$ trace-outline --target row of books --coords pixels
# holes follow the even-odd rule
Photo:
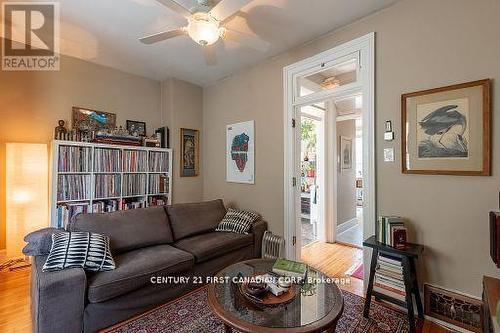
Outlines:
[[[124,200],[122,201],[121,210],[126,210],[133,209],[142,208],[146,207],[146,201],[142,200],[138,201],[130,201]]]
[[[406,298],[406,292],[404,282],[402,265],[401,260],[385,255],[379,254],[374,279],[373,290],[404,302]]]
[[[57,223],[58,227],[66,228],[68,224],[77,214],[84,213],[89,213],[89,204],[80,202],[81,203],[67,203],[61,204],[57,206]]]
[[[169,163],[168,156],[169,155],[165,152],[159,152],[151,151],[149,157],[149,166],[150,172],[167,172]]]
[[[385,244],[390,246],[397,247],[403,246],[407,239],[407,229],[405,226],[405,219],[401,217],[395,216],[380,216],[377,220],[375,233],[377,241]]]
[[[121,151],[117,149],[97,148],[96,147],[94,157],[94,172],[121,172],[120,155]]]
[[[142,195],[146,193],[146,174],[123,174],[123,185],[122,194],[123,196]]]
[[[57,184],[57,201],[78,200],[84,200],[90,198],[90,175],[58,175]]]
[[[115,199],[111,199],[113,200],[106,200],[94,202],[92,204],[92,212],[97,213],[113,212],[118,210],[119,208],[119,200]]]
[[[147,152],[138,150],[124,150],[123,155],[123,172],[143,172],[147,171]]]
[[[90,147],[66,146],[59,146],[58,171],[61,172],[87,172],[90,170],[91,162],[91,153],[92,151]]]
[[[162,196],[156,196],[152,197],[149,197],[148,200],[148,206],[160,206],[167,205],[167,198]]]
[[[149,177],[149,194],[168,193],[169,189],[169,179],[166,175],[162,174],[150,174]]]
[[[95,197],[98,198],[119,197],[121,190],[120,175],[114,174],[102,174],[95,176]]]

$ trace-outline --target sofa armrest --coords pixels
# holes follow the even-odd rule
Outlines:
[[[31,286],[30,291],[31,297],[31,312],[33,328],[33,332],[38,333],[60,332],[79,333],[83,331],[83,319],[85,303],[86,287],[87,282],[84,270],[80,268],[65,269],[60,271],[47,272],[43,272],[42,268],[46,260],[47,256],[38,256],[33,258],[31,273]]]
[[[254,237],[254,254],[255,258],[260,258],[261,256],[262,245],[262,241],[264,233],[267,229],[268,225],[266,221],[262,220],[259,220],[253,224],[251,231],[253,233]]]

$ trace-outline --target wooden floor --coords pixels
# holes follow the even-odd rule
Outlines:
[[[303,247],[301,255],[301,260],[331,277],[350,282],[343,284],[339,284],[340,288],[360,296],[364,298],[364,288],[363,281],[354,277],[350,277],[347,273],[352,271],[363,259],[363,250],[346,245],[316,242]],[[445,328],[427,320],[422,321],[418,320],[417,332],[424,333],[443,333],[452,332]]]
[[[29,305],[29,268],[11,272],[0,272],[0,333],[8,333],[31,332],[31,325]],[[362,261],[362,250],[344,245],[320,243],[313,243],[304,250],[302,254],[302,259],[309,264],[314,267],[333,277],[348,278],[346,274],[352,267]],[[349,291],[358,295],[363,296],[363,281],[355,278],[350,278],[350,283],[342,284],[341,288]],[[429,321],[419,322],[419,327],[418,332],[423,333],[437,333],[450,332],[445,329]]]

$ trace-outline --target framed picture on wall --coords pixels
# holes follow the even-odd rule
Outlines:
[[[255,178],[255,168],[254,147],[255,143],[254,128],[254,121],[247,121],[226,126],[226,181],[236,183],[254,184]]]
[[[491,108],[490,104],[491,86],[490,79],[482,80],[422,91],[402,95],[401,103],[402,117],[402,172],[406,174],[462,175],[475,176],[489,176],[491,159],[491,134],[490,130]]]
[[[199,130],[180,128],[180,142],[181,146],[180,152],[181,156],[180,157],[181,164],[180,177],[193,177],[198,176],[199,172]]]
[[[341,169],[344,170],[351,169],[352,167],[352,139],[347,137],[341,136],[340,139],[340,161]]]
[[[129,132],[130,133],[137,133],[138,136],[146,136],[147,132],[146,131],[146,123],[141,121],[126,120],[126,128]]]
[[[116,126],[116,114],[102,111],[98,111],[85,108],[77,107],[72,107],[72,127],[77,130],[81,132],[89,132],[103,130],[113,130]]]

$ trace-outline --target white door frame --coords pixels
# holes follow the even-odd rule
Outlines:
[[[299,182],[300,172],[297,166],[297,154],[301,155],[296,146],[299,131],[291,125],[297,121],[300,125],[300,119],[296,114],[298,107],[335,98],[336,96],[362,92],[363,100],[363,172],[367,179],[364,183],[365,204],[363,211],[363,236],[366,237],[374,233],[376,215],[375,164],[375,116],[374,112],[375,72],[375,33],[370,33],[366,35],[285,67],[283,71],[284,93],[284,236],[286,240],[286,257],[293,260],[297,259],[300,249],[295,246],[297,231],[297,211],[300,212],[300,186],[293,186]],[[297,96],[297,77],[321,71],[334,64],[355,53],[358,57],[358,78],[356,82],[347,84],[334,89],[326,90],[305,96]],[[365,267],[369,267],[368,254],[365,250],[364,257]],[[334,229],[327,240],[333,241]],[[337,215],[330,213],[329,222]],[[336,192],[334,195],[328,200],[336,200]],[[332,227],[336,229],[336,222]]]

